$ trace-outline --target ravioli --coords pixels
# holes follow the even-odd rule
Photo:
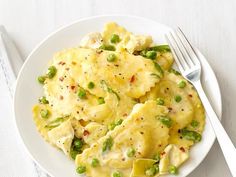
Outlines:
[[[106,23],[103,32],[92,32],[82,38],[78,47],[70,48],[57,52],[49,63],[49,68],[45,75],[40,76],[38,80],[43,87],[45,97],[41,98],[33,108],[33,117],[36,127],[43,138],[52,145],[63,151],[71,160],[75,160],[76,170],[78,174],[84,174],[88,177],[107,177],[120,175],[124,177],[143,177],[164,175],[170,173],[177,173],[177,169],[188,159],[191,146],[201,140],[201,135],[204,129],[205,121],[205,114],[203,106],[193,86],[184,79],[178,72],[171,69],[174,59],[168,45],[156,45],[151,36],[129,32],[123,27],[114,22]]]
[[[204,127],[205,121],[205,115],[203,107],[199,98],[197,94],[192,85],[187,82],[182,76],[174,74],[174,73],[165,72],[165,75],[161,81],[145,96],[141,98],[141,101],[150,100],[155,100],[158,98],[164,99],[165,104],[169,110],[169,115],[172,119],[175,122],[170,131],[170,137],[169,144],[176,144],[183,147],[188,148],[194,144],[194,142],[189,140],[184,139],[178,132],[182,129],[186,127],[191,130],[197,131],[198,133],[202,133]],[[185,88],[179,88],[177,84],[181,81],[185,81],[186,85]],[[190,125],[193,120],[197,121],[199,124],[197,128],[194,128]],[[181,96],[182,100],[180,102],[176,102],[174,98],[177,96]]]
[[[164,149],[168,142],[168,136],[169,129],[161,124],[156,117],[158,116],[167,114],[167,109],[162,106],[158,106],[155,101],[148,101],[143,104],[138,104],[134,106],[133,110],[127,119],[119,126],[98,141],[98,143],[93,144],[90,148],[85,150],[82,154],[77,155],[76,160],[76,166],[85,165],[87,169],[86,176],[94,176],[95,173],[98,176],[107,176],[111,175],[112,171],[119,170],[124,172],[124,176],[129,176],[129,171],[130,173],[134,159],[139,158],[152,158],[156,153],[160,152]],[[108,138],[112,138],[113,144],[110,150],[106,152],[102,152],[102,148],[104,143]],[[90,163],[93,158],[99,159],[101,166],[94,168],[91,167]],[[135,153],[133,158],[127,157],[126,153],[129,148],[135,148]]]

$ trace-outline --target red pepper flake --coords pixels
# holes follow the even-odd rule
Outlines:
[[[60,77],[59,80],[62,81],[64,80],[64,77]]]
[[[69,87],[73,90],[75,89],[75,86],[73,85]]]
[[[61,65],[65,65],[65,62],[61,61],[57,64]]]
[[[68,71],[69,71],[70,68],[68,67],[66,68],[64,69]]]
[[[83,135],[86,136],[90,134],[91,133],[87,130],[84,130]]]
[[[163,156],[167,153],[164,151],[159,155]]]
[[[124,117],[128,115],[129,114],[125,113],[123,115]]]
[[[192,94],[187,95],[192,98],[193,97]]]
[[[180,147],[180,150],[183,152],[185,152],[185,149],[182,147]]]
[[[125,161],[125,158],[124,157],[120,160]]]
[[[135,80],[135,75],[133,75],[130,80],[130,83],[133,83]]]
[[[173,109],[174,108],[168,107],[169,112],[171,112]]]
[[[161,147],[163,145],[160,144],[157,146]]]
[[[65,99],[64,98],[61,94],[59,98],[61,99],[59,100],[61,100]]]

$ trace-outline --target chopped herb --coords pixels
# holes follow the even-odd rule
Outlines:
[[[104,50],[115,51],[115,47],[112,45],[107,45],[103,44],[98,48]]]
[[[141,51],[140,54],[141,56],[146,57],[146,53],[149,51],[146,49],[145,49]]]
[[[113,145],[113,141],[112,137],[107,138],[104,142],[103,141],[102,152],[104,152],[110,150],[111,150],[111,149]]]
[[[168,71],[171,73],[172,73],[176,75],[181,75],[180,72],[179,72],[176,70],[172,68]]]
[[[157,172],[158,174],[159,169],[158,166],[154,165],[152,167],[148,168],[145,172],[146,175],[149,176],[154,176]]]
[[[86,97],[86,93],[84,89],[80,89],[77,94],[80,99],[84,99]]]
[[[110,124],[109,123],[108,128],[109,130],[113,130],[116,126],[114,122]]]
[[[162,124],[163,124],[169,128],[172,126],[172,122],[171,118],[170,118],[166,116],[159,116],[158,118]]]
[[[191,126],[194,128],[198,127],[199,123],[198,121],[194,120],[191,122]]]
[[[63,122],[64,122],[65,118],[69,116],[63,116],[65,117],[61,117],[57,118],[46,125],[45,128],[49,128],[50,129],[54,128],[58,126]]]
[[[165,101],[164,103],[164,99],[160,98],[157,98],[157,104],[160,105],[164,105]]]
[[[169,168],[169,172],[170,174],[174,174],[174,175],[178,174],[178,170],[176,166],[171,165]]]
[[[120,172],[116,171],[117,172],[113,172],[112,177],[122,177],[122,174]]]
[[[92,167],[97,167],[99,164],[99,160],[97,158],[93,158],[91,164]]]
[[[120,100],[120,98],[117,92],[116,92],[111,88],[109,87],[105,80],[101,80],[100,82],[104,90],[109,91],[107,92],[115,94],[118,100]]]
[[[103,97],[99,97],[98,100],[98,104],[104,104],[105,102],[105,101]]]
[[[116,43],[120,42],[120,38],[119,35],[115,34],[114,33],[111,37],[110,42],[112,43]]]
[[[178,84],[179,89],[180,88],[184,88],[186,86],[186,82],[183,80],[181,80]]]
[[[182,99],[183,98],[179,95],[176,95],[175,98],[174,98],[177,103],[179,103]]]
[[[86,172],[86,167],[84,166],[78,166],[76,170],[76,171],[78,174],[82,174]]]
[[[49,104],[49,103],[45,96],[43,96],[39,98],[39,103],[44,104]]]
[[[152,50],[160,52],[170,52],[171,51],[169,46],[167,45],[161,45],[157,46],[154,46],[149,48],[149,50]]]
[[[151,76],[154,76],[159,79],[161,78],[158,74],[154,73],[151,73]]]
[[[57,71],[57,70],[55,66],[51,66],[48,68],[47,75],[49,79],[50,77],[50,79],[54,77],[56,75]]]
[[[191,140],[195,142],[195,143],[201,141],[201,135],[198,133],[194,131],[187,130],[186,128],[182,129],[180,131],[181,136],[186,139],[189,140]]]
[[[110,62],[114,62],[116,59],[116,55],[112,53],[107,56],[107,61]]]
[[[164,75],[164,71],[163,70],[159,64],[157,62],[153,61],[155,67],[160,74],[160,76],[163,76]]]
[[[126,153],[128,157],[133,157],[134,156],[136,151],[135,150],[134,148],[130,148],[126,151],[128,152]]]
[[[44,84],[45,80],[46,80],[46,76],[39,76],[37,79],[40,84]]]
[[[96,86],[95,85],[93,82],[89,82],[88,84],[88,88],[91,89],[92,89]]]
[[[121,124],[122,124],[123,120],[121,119],[118,120],[118,121],[111,123],[108,127],[109,130],[112,130],[117,126]]]
[[[47,119],[48,118],[50,113],[49,110],[45,109],[42,109],[40,112],[41,117]]]
[[[160,161],[160,154],[158,153],[152,158],[158,162]]]

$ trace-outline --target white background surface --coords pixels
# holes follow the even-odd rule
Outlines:
[[[223,1],[219,0],[163,0],[0,0],[0,24],[4,24],[12,38],[15,42],[23,57],[26,58],[30,51],[47,35],[59,27],[83,17],[94,15],[118,13],[121,14],[128,14],[147,17],[174,27],[178,25],[182,28],[195,46],[199,48],[206,57],[216,73],[221,88],[223,101],[223,124],[235,145],[236,143],[236,91],[236,76],[235,72],[236,64],[236,1],[232,0],[227,0]],[[16,133],[10,99],[3,78],[2,72],[0,69],[0,111],[1,115],[0,132],[1,141],[0,146],[0,177],[45,177],[46,175],[38,168],[34,165],[25,151]],[[201,165],[189,176],[192,177],[231,177],[222,154],[216,142],[209,154]],[[145,28],[144,25],[139,28]]]

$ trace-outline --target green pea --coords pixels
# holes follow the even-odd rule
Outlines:
[[[106,150],[111,150],[111,149],[113,145],[113,141],[112,137],[107,138],[103,143],[102,150],[102,152],[108,151]]]
[[[116,43],[120,42],[120,38],[119,35],[115,34],[114,33],[111,37],[110,42],[112,43]]]
[[[74,161],[78,153],[78,151],[71,149],[70,154],[71,157]]]
[[[170,128],[172,126],[172,122],[171,118],[170,118],[166,116],[159,116],[159,118],[160,122],[166,126],[166,127]]]
[[[116,171],[117,172],[113,172],[112,177],[122,177],[122,174],[120,172]]]
[[[160,154],[158,153],[152,158],[158,162],[160,161]]]
[[[49,79],[50,77],[50,79],[54,77],[56,75],[57,71],[57,70],[55,66],[51,66],[48,68],[47,75]]]
[[[198,127],[199,123],[198,121],[194,120],[191,122],[191,126],[194,128]]]
[[[86,97],[86,93],[85,90],[81,89],[78,91],[78,96],[80,99],[84,99]]]
[[[182,99],[183,98],[179,95],[176,95],[175,98],[174,98],[177,103],[179,103]]]
[[[176,70],[172,68],[168,71],[171,73],[172,73],[176,75],[181,75],[180,72],[179,72]]]
[[[82,174],[86,172],[86,167],[84,166],[78,166],[76,170],[76,171],[78,174]]]
[[[164,105],[164,100],[161,98],[157,98],[157,104],[160,105]]]
[[[44,118],[48,118],[49,116],[49,111],[46,109],[42,109],[40,112],[41,117]]]
[[[116,50],[114,46],[112,45],[107,45],[103,44],[98,48],[104,50],[115,51]]]
[[[157,54],[155,51],[147,51],[146,54],[146,58],[151,59],[152,59],[152,60],[156,58]]]
[[[156,167],[153,166],[149,168],[145,171],[145,173],[148,177],[149,176],[154,176],[157,172]]]
[[[45,80],[46,80],[46,76],[39,76],[37,79],[40,84],[44,84]]]
[[[178,84],[179,89],[180,88],[184,88],[186,86],[186,82],[183,80],[181,80]]]
[[[174,175],[178,174],[178,170],[176,166],[171,165],[169,168],[169,172],[170,174],[174,174]]]
[[[98,104],[104,104],[105,102],[105,101],[103,97],[99,97],[98,100]]]
[[[99,160],[97,158],[93,158],[91,164],[92,167],[97,167],[99,164]]]
[[[135,151],[136,152],[134,148],[129,148],[127,151],[127,156],[129,157],[133,157],[135,155]]]
[[[77,139],[77,137],[73,142],[74,147],[76,150],[80,150],[81,149],[83,145],[83,141],[81,139]]]
[[[180,132],[182,137],[188,140],[190,140],[194,142],[195,143],[199,142],[200,140],[201,142],[202,135],[201,137],[201,133],[200,135],[199,133],[194,131],[188,130],[185,128],[183,129],[181,129]]]
[[[114,62],[116,59],[116,55],[114,54],[109,54],[107,58],[107,61],[110,62]]]
[[[92,89],[96,86],[95,85],[93,82],[89,82],[88,84],[88,88],[91,89]]]
[[[39,98],[39,103],[44,104],[49,104],[49,103],[45,96],[43,96]]]

